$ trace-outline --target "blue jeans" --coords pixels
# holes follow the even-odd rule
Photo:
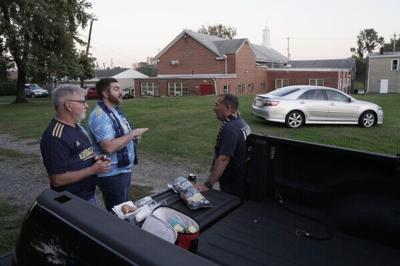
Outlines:
[[[97,184],[100,189],[101,190],[105,206],[107,211],[111,211],[112,207],[128,200],[129,198],[129,194],[131,183],[132,172],[127,173],[123,173],[116,175],[112,176],[100,177],[97,178]]]

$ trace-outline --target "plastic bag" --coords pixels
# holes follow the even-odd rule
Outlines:
[[[178,191],[180,194],[180,196],[185,202],[190,209],[195,210],[201,208],[205,208],[212,207],[212,204],[194,187],[192,183],[185,178],[186,177],[178,176],[174,181],[174,186],[173,184],[174,189]]]

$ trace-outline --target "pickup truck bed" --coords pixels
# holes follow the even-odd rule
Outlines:
[[[164,191],[152,197],[157,200],[192,217],[201,226],[197,252],[193,253],[166,242],[142,230],[137,226],[95,207],[67,192],[58,193],[48,189],[40,195],[25,219],[13,257],[14,263],[21,265],[53,265],[57,263],[72,265],[266,265],[292,266],[303,265],[399,265],[400,257],[400,156],[385,155],[257,135],[251,135],[247,141],[248,157],[246,183],[247,198],[243,203],[233,196],[213,190],[204,194],[215,206],[209,209],[190,211],[173,191]],[[9,265],[10,256],[6,256],[0,263]]]
[[[248,201],[200,236],[198,254],[214,262],[225,265],[254,265],[289,266],[330,265],[334,266],[341,265],[387,265],[399,265],[400,254],[398,249],[381,245],[375,242],[353,237],[337,231],[333,232],[332,238],[328,240],[320,240],[312,239],[296,234],[296,230],[304,230],[322,238],[327,236],[326,228],[322,224],[294,214],[283,208],[275,200],[264,203],[259,203]]]

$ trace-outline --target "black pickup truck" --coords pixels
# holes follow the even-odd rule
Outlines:
[[[213,208],[190,211],[178,195],[169,190],[153,195],[154,199],[193,218],[200,226],[200,234],[197,240],[197,249],[192,252],[158,238],[135,225],[93,206],[66,192],[59,193],[49,190],[42,193],[33,204],[24,221],[15,250],[0,259],[0,265],[216,265],[277,265],[281,266],[338,265],[400,265],[400,156],[391,156],[252,134],[248,137],[247,185],[248,199],[244,201],[219,191],[211,190],[203,195],[213,203]]]

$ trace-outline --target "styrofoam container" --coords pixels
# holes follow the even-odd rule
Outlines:
[[[132,201],[127,201],[113,207],[112,209],[117,216],[121,219],[127,219],[132,216],[135,216],[138,212],[140,210],[139,208],[133,212],[125,214],[122,212],[121,207],[125,204],[126,204],[132,207],[136,207]]]

